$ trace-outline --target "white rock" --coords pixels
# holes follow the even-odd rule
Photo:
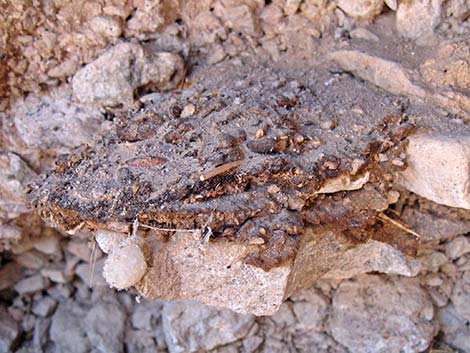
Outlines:
[[[408,160],[408,168],[400,174],[399,183],[409,190],[421,196],[429,199],[437,203],[453,207],[470,208],[470,134],[465,136],[447,136],[439,134],[431,135],[417,135],[409,137],[409,143],[407,151]]]
[[[470,238],[466,236],[459,236],[450,242],[446,244],[446,255],[450,258],[454,260],[468,253],[470,253]]]
[[[213,307],[193,302],[169,302],[165,303],[162,315],[163,327],[168,347],[169,353],[175,353],[203,351],[206,352],[220,346],[228,344],[246,336],[249,330],[254,323],[254,316],[237,314],[227,309],[217,309]]]
[[[331,270],[322,278],[329,279],[344,279],[351,278],[357,275],[369,272],[378,272],[392,274],[398,274],[406,276],[415,276],[419,273],[420,267],[419,261],[407,257],[402,253],[391,245],[372,240],[367,243],[359,247],[347,251],[335,265],[333,270]]]
[[[352,352],[373,353],[408,353],[421,352],[428,348],[437,330],[432,321],[434,309],[431,301],[416,279],[404,278],[398,278],[393,281],[387,281],[379,276],[369,275],[362,275],[351,281],[345,281],[340,284],[334,295],[332,305],[332,313],[329,322],[332,334],[335,340],[342,344]]]
[[[451,300],[458,314],[464,318],[468,321],[470,321],[470,271],[466,271],[456,282],[452,291]]]
[[[25,278],[18,282],[14,287],[15,290],[21,295],[28,294],[43,290],[47,288],[49,283],[47,280],[43,278],[40,274],[37,274],[30,277]]]
[[[184,75],[184,61],[179,55],[165,52],[155,54],[145,49],[140,45],[129,43],[121,43],[110,49],[95,60],[77,72],[72,80],[73,92],[74,97],[82,103],[91,104],[101,107],[114,106],[121,104],[132,104],[134,96],[134,91],[140,87],[145,87],[158,90],[164,90],[173,88],[180,83]]]
[[[337,5],[348,15],[356,19],[361,20],[369,21],[375,18],[381,12],[383,8],[384,2],[383,0],[353,0],[355,1],[347,0],[337,0]]]
[[[103,272],[103,276],[110,285],[118,289],[123,289],[128,288],[137,283],[145,273],[147,268],[147,265],[142,251],[138,245],[129,241],[121,243],[119,247],[110,253],[108,257],[105,261]]]
[[[20,136],[27,145],[31,148],[36,148],[42,150],[53,150],[62,153],[69,152],[71,148],[75,147],[82,144],[89,143],[98,131],[103,120],[103,115],[96,109],[78,106],[73,101],[70,87],[65,85],[52,90],[47,94],[40,96],[32,94],[28,95],[25,99],[18,100],[12,108],[15,126]]]
[[[47,255],[49,255],[60,254],[61,250],[61,247],[59,239],[57,234],[51,232],[51,233],[38,239],[34,241],[34,243],[33,247],[37,250]]]
[[[36,177],[36,173],[22,160],[22,158],[14,153],[8,152],[6,153],[0,153],[0,212],[5,214],[6,218],[13,218],[22,213],[30,211],[28,210],[25,194],[25,189],[30,182]]]
[[[417,39],[432,36],[434,28],[440,23],[441,19],[442,6],[443,0],[410,0],[408,1],[400,1],[396,13],[396,26],[399,33],[406,38]]]
[[[411,79],[412,73],[407,70],[402,66],[399,63],[384,59],[355,50],[340,50],[330,54],[330,58],[334,61],[345,71],[350,72],[354,75],[367,81],[395,95],[404,95],[416,99],[424,99],[426,94],[425,90],[413,83]],[[394,78],[392,81],[390,77]]]
[[[89,21],[90,28],[96,33],[99,33],[105,36],[110,37],[119,37],[122,33],[122,26],[119,20],[113,17],[109,16],[98,16]]]

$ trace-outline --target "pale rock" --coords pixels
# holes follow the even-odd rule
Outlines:
[[[323,278],[328,279],[344,279],[351,278],[357,275],[369,272],[378,272],[390,274],[398,274],[406,276],[415,276],[419,273],[420,267],[419,261],[408,257],[398,250],[389,244],[371,240],[365,244],[347,251],[335,265],[334,269],[330,270]]]
[[[437,332],[437,328],[432,321],[434,312],[433,305],[426,293],[419,285],[418,281],[414,279],[398,278],[392,281],[387,281],[378,276],[370,275],[362,275],[353,280],[342,282],[333,296],[332,311],[329,321],[330,328],[334,339],[353,352],[376,353],[382,352],[393,353],[406,353],[421,352],[428,348]]]
[[[30,294],[36,292],[41,291],[47,288],[49,284],[49,281],[43,278],[40,274],[37,274],[32,276],[25,278],[16,283],[14,289],[21,295]]]
[[[384,5],[384,0],[357,0],[353,1],[349,0],[336,0],[338,7],[342,9],[346,14],[358,20],[369,21],[373,20],[382,10]]]
[[[215,1],[214,8],[214,14],[222,20],[228,28],[232,29],[235,32],[239,32],[249,36],[256,37],[260,34],[259,22],[257,16],[255,16],[255,12],[261,8],[261,3],[258,1],[254,1],[245,3],[241,2],[236,2],[229,0]]]
[[[57,306],[57,301],[52,298],[48,296],[46,297],[40,298],[39,300],[35,301],[32,308],[32,312],[36,315],[43,317],[47,317],[47,316],[51,315]]]
[[[66,249],[68,252],[84,261],[89,262],[91,258],[91,254],[92,250],[91,249],[86,242],[85,242],[78,240],[72,240],[67,243]]]
[[[101,301],[97,303],[89,310],[84,319],[84,329],[92,346],[97,348],[98,352],[108,353],[121,352],[123,349],[123,345],[125,330],[126,315],[121,305],[117,302]]]
[[[33,247],[37,250],[47,255],[56,255],[61,253],[61,247],[59,237],[56,233],[49,232],[49,234],[40,238],[34,240],[34,244]]]
[[[97,16],[90,20],[89,23],[90,28],[93,32],[101,34],[107,37],[113,37],[118,38],[122,33],[122,25],[120,21],[117,17],[105,16]]]
[[[25,191],[27,186],[37,175],[27,164],[21,157],[14,153],[10,152],[0,153],[0,214],[5,213],[6,218],[13,218],[22,213],[30,211],[26,202]]]
[[[0,307],[0,353],[6,353],[14,351],[19,338],[20,332],[18,325],[14,319],[9,315],[3,307]]]
[[[284,16],[283,12],[281,8],[275,4],[271,4],[264,7],[260,14],[261,25],[264,33],[267,38],[273,38],[280,33],[281,20]]]
[[[409,190],[419,195],[437,203],[449,206],[470,209],[470,189],[469,185],[470,167],[470,135],[455,136],[439,134],[430,134],[428,135],[414,135],[410,137],[407,152],[408,167],[405,171],[400,173],[399,183]]]
[[[426,91],[422,88],[414,84],[411,79],[412,73],[407,70],[398,63],[367,54],[356,50],[341,50],[331,53],[329,57],[345,71],[350,72],[354,75],[367,81],[393,94],[398,95],[410,96],[414,99],[423,100],[426,95]],[[392,81],[390,77],[394,78]]]
[[[20,227],[13,224],[0,224],[0,241],[5,244],[5,246],[9,247],[9,244],[13,243],[17,243],[21,238],[22,233],[22,229]],[[0,249],[1,251],[1,246]]]
[[[264,341],[262,337],[258,336],[247,336],[243,341],[243,346],[244,352],[248,353],[252,353],[256,352],[263,342]]]
[[[438,251],[435,251],[430,254],[426,256],[424,256],[419,259],[422,265],[422,270],[426,270],[430,272],[438,272],[438,271],[440,267],[448,262],[448,260],[447,256],[443,253]]]
[[[461,277],[457,280],[454,286],[451,297],[451,301],[459,315],[466,319],[468,321],[470,321],[470,271],[465,271]]]
[[[434,30],[441,21],[442,13],[442,0],[412,0],[408,1],[400,1],[396,13],[396,28],[401,35],[407,38],[425,40],[432,36]]]
[[[69,86],[62,86],[51,90],[48,94],[40,96],[30,94],[23,100],[18,100],[13,107],[14,119],[15,126],[20,136],[29,147],[41,150],[51,150],[60,153],[67,153],[74,147],[91,142],[100,129],[101,124],[104,119],[102,114],[99,110],[91,108],[79,106],[73,102],[71,90]]]
[[[57,283],[61,283],[63,284],[68,282],[72,279],[71,278],[70,276],[66,276],[64,272],[63,266],[55,266],[51,267],[45,268],[41,270],[41,275],[49,279],[53,282]]]
[[[121,243],[118,247],[111,252],[105,262],[103,272],[103,276],[110,285],[118,289],[126,289],[136,284],[146,272],[147,266],[144,255],[139,245],[130,241],[126,241]]]
[[[287,302],[284,302],[279,308],[275,314],[271,316],[270,315],[270,320],[272,320],[277,328],[282,329],[289,327],[292,327],[296,322],[296,318],[292,309],[291,303]]]
[[[150,238],[155,244],[147,244],[150,248],[145,248],[146,254],[152,260],[144,276],[135,287],[142,296],[152,299],[173,300],[197,300],[206,304],[228,308],[241,313],[252,313],[256,315],[273,315],[285,299],[300,289],[310,287],[329,271],[332,277],[346,278],[355,274],[370,271],[383,271],[389,273],[399,273],[407,275],[415,275],[419,270],[419,263],[406,257],[390,245],[374,242],[370,242],[351,249],[347,243],[340,239],[332,232],[318,232],[311,228],[305,228],[295,259],[267,271],[245,263],[243,259],[248,250],[246,244],[231,242],[203,242],[200,233],[177,232],[169,239],[156,234]],[[252,248],[260,245],[251,245]]]
[[[35,250],[33,250],[17,255],[15,255],[13,259],[16,263],[28,269],[37,270],[41,269],[46,264],[47,260],[47,256]]]
[[[384,2],[391,10],[396,11],[398,7],[398,0],[384,0]]]
[[[227,309],[219,309],[194,302],[171,302],[165,303],[162,314],[163,326],[169,352],[174,353],[208,351],[219,346],[225,345],[245,337],[251,327],[254,323],[254,317],[251,315],[243,315],[235,313]]]
[[[55,353],[88,353],[90,350],[90,344],[88,340],[84,329],[82,323],[86,314],[86,309],[82,307],[76,302],[71,300],[60,303],[52,318],[52,320],[49,332],[51,340],[55,343]]]
[[[126,348],[126,352],[131,353],[151,353],[160,352],[157,347],[155,341],[153,333],[141,330],[131,330],[127,329],[126,332],[126,338],[125,342]]]
[[[288,15],[292,15],[296,13],[299,9],[300,5],[302,1],[300,0],[286,0],[284,7],[284,12]]]
[[[454,238],[459,235],[470,232],[470,221],[461,219],[456,219],[448,217],[444,214],[438,214],[435,212],[431,213],[422,211],[411,207],[406,207],[401,214],[401,219],[416,232],[421,235],[421,242],[435,242],[437,243]],[[438,206],[442,208],[446,206]]]
[[[470,238],[466,236],[460,236],[447,243],[446,246],[446,255],[450,258],[454,260],[470,252]]]
[[[90,287],[96,288],[99,287],[109,287],[109,285],[104,278],[102,274],[104,265],[104,259],[96,261],[94,265],[93,264],[83,263],[79,264],[76,268],[76,273],[83,282],[85,284]]]
[[[17,263],[13,262],[9,262],[0,266],[0,291],[14,286],[14,284],[18,282],[23,276],[21,268]]]
[[[144,88],[154,90],[166,90],[171,89],[181,82],[185,73],[184,62],[180,55],[162,52],[154,54],[138,44],[122,43],[113,47],[96,59],[78,71],[72,79],[73,95],[80,102],[101,107],[114,106],[121,104],[128,105],[133,102],[135,90],[139,88]]]
[[[425,81],[435,89],[453,89],[470,90],[470,40],[463,40],[454,42],[445,42],[441,44],[435,53],[420,66],[420,72]],[[468,13],[470,13],[470,2],[468,6]]]
[[[350,30],[350,34],[351,38],[356,39],[361,39],[370,41],[374,42],[378,42],[379,41],[379,37],[372,32],[366,29],[367,28],[357,28],[351,31]]]
[[[298,322],[297,327],[304,330],[311,330],[322,331],[324,323],[328,314],[330,304],[328,298],[327,298],[313,289],[303,290],[291,297],[294,302],[292,306],[293,311]]]
[[[452,304],[451,304],[439,309],[437,315],[439,323],[441,329],[444,334],[443,341],[449,344],[453,347],[455,347],[465,352],[470,352],[470,340],[468,339],[470,336],[470,327],[468,324],[468,320],[461,316],[456,309]]]

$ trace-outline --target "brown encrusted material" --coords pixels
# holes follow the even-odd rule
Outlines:
[[[149,226],[182,229],[211,227],[213,241],[235,240],[259,244],[246,257],[246,261],[267,270],[280,265],[295,256],[305,225],[330,226],[342,233],[353,243],[366,241],[376,231],[381,241],[398,242],[382,234],[384,228],[375,216],[388,207],[385,195],[389,187],[393,172],[406,167],[406,162],[393,163],[403,150],[405,137],[415,128],[407,116],[416,113],[398,98],[366,85],[346,75],[340,76],[332,88],[322,84],[332,77],[330,73],[319,69],[289,77],[289,73],[269,68],[232,66],[225,64],[207,71],[201,70],[191,78],[194,84],[185,90],[155,96],[141,108],[116,117],[115,127],[93,148],[84,148],[58,163],[58,167],[33,188],[31,199],[44,219],[70,232],[82,225],[124,229],[136,219]],[[370,174],[367,190],[321,195],[317,192],[330,182],[348,175],[353,182],[365,176]],[[288,84],[273,91],[272,87],[281,75],[298,84],[293,90]],[[233,81],[249,74],[251,78],[249,87],[234,88]],[[233,80],[217,80],[217,70],[232,72]],[[389,162],[379,162],[378,153],[388,156]],[[315,77],[315,82],[302,82],[303,77]]]

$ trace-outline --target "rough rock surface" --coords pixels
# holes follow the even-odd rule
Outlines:
[[[209,351],[218,346],[222,346],[233,342],[243,337],[247,334],[254,323],[254,317],[250,315],[245,315],[237,314],[227,309],[221,310],[208,306],[196,304],[189,302],[176,302],[164,304],[162,315],[163,328],[165,333],[165,337],[169,345],[168,348],[170,353],[191,352],[195,352],[201,350]]]
[[[407,189],[438,203],[454,207],[458,207],[470,209],[470,189],[469,185],[470,165],[470,133],[461,136],[432,134],[430,135],[416,135],[410,138],[407,150],[409,167],[401,173],[402,179],[399,180]]]
[[[385,281],[379,277],[364,275],[354,280],[341,283],[334,295],[332,305],[333,310],[329,323],[332,329],[333,337],[352,351],[375,352],[417,352],[424,351],[429,345],[435,333],[436,328],[432,321],[434,314],[434,309],[424,290],[419,286],[419,282],[413,279],[401,279],[397,281]],[[407,300],[403,302],[402,298],[406,296]]]
[[[137,88],[143,92],[147,90],[166,90],[174,88],[184,79],[185,69],[183,60],[179,55],[170,53],[151,53],[138,44],[124,43],[115,46],[81,69],[75,74],[72,81],[73,95],[79,102],[102,107],[116,106],[121,104],[130,105],[133,101]]]
[[[59,153],[65,153],[70,151],[74,147],[84,144],[92,143],[94,136],[100,128],[103,117],[99,110],[91,108],[75,105],[73,101],[70,86],[67,85],[53,90],[47,95],[40,96],[32,94],[28,95],[24,100],[19,100],[14,107],[15,113],[13,119],[17,131],[20,137],[29,148],[46,151],[50,150]]]

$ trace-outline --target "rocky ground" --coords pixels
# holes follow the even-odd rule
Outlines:
[[[431,1],[421,0],[323,1],[319,0],[96,1],[0,1],[0,249],[0,339],[0,352],[377,352],[470,352],[470,197],[468,187],[470,144],[470,6],[466,0]],[[198,102],[222,102],[229,108],[258,104],[259,109],[270,109],[273,99],[285,110],[299,97],[303,103],[309,91],[320,93],[308,107],[321,106],[322,114],[313,130],[316,135],[292,136],[290,148],[306,143],[320,151],[341,150],[345,158],[371,136],[367,129],[383,112],[399,112],[434,138],[422,140],[411,138],[407,153],[379,153],[369,165],[389,165],[402,172],[408,164],[419,165],[419,156],[430,156],[419,172],[403,171],[384,193],[386,206],[372,206],[377,215],[399,222],[392,238],[372,240],[310,288],[295,292],[272,317],[242,314],[189,301],[165,302],[141,298],[134,289],[119,291],[110,288],[102,275],[106,258],[88,230],[62,226],[66,222],[53,213],[37,216],[27,198],[38,175],[49,175],[52,169],[60,173],[79,164],[75,157],[100,145],[109,146],[114,141],[101,138],[117,127],[126,143],[155,137],[156,127],[120,124],[131,114],[163,108],[178,121],[219,110],[216,106],[203,113]],[[415,260],[397,251],[404,233],[420,239]],[[173,135],[164,135],[171,141],[188,137],[188,147],[194,141],[181,124]],[[269,138],[274,131],[250,126],[255,139]],[[99,199],[103,193],[91,183],[83,191]],[[134,167],[156,166],[160,161],[133,160]],[[245,76],[234,79],[229,67],[238,67]],[[111,205],[106,212],[134,212]],[[286,202],[290,210],[302,209],[298,202]],[[45,223],[61,226],[74,235],[52,228]],[[159,123],[158,128],[172,126],[172,120]],[[339,132],[344,141],[330,135],[330,131]],[[106,181],[96,174],[97,185]],[[264,68],[275,75],[263,76]],[[220,97],[216,87],[225,87]],[[125,174],[118,182],[128,183]],[[352,149],[345,142],[355,141]],[[97,159],[104,166],[107,159]]]

